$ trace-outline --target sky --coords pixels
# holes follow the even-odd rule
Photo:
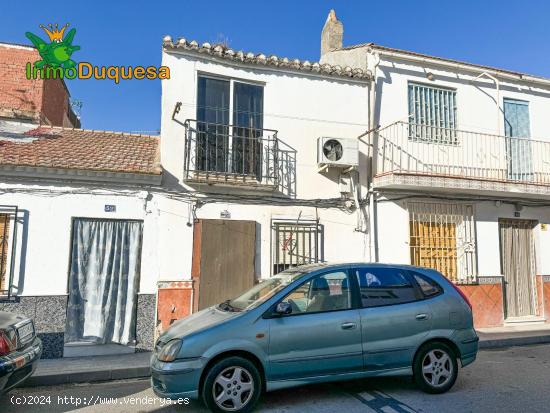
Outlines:
[[[174,38],[196,39],[199,43],[225,41],[234,49],[315,61],[319,61],[320,33],[329,11],[333,7],[344,26],[344,45],[372,42],[386,46],[550,77],[550,1],[445,1],[291,0],[263,1],[259,0],[157,1],[128,0],[12,1],[4,2],[0,11],[0,41],[31,45],[24,33],[29,31],[48,39],[38,26],[50,23],[68,24],[77,31],[73,43],[82,47],[72,56],[77,61],[87,61],[95,65],[151,66],[160,65],[162,39],[167,33]],[[72,99],[82,102],[81,119],[83,128],[157,134],[160,130],[161,80],[123,80],[117,85],[111,80],[89,80],[67,80]]]

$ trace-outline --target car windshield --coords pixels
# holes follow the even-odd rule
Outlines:
[[[235,299],[226,301],[220,304],[219,308],[225,311],[242,311],[252,309],[260,305],[304,274],[306,271],[300,271],[294,268],[280,273],[268,279],[262,281]]]

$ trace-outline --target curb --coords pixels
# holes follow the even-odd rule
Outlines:
[[[479,349],[490,349],[510,347],[517,346],[524,346],[550,343],[550,335],[544,335],[540,336],[535,336],[513,337],[502,338],[486,339],[480,339],[479,344]]]
[[[140,366],[138,367],[129,367],[98,370],[82,371],[73,371],[54,373],[40,374],[40,372],[36,372],[23,383],[19,387],[25,387],[48,386],[67,384],[117,380],[140,378],[150,377],[150,366]]]

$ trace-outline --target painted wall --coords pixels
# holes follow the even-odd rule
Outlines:
[[[156,283],[158,276],[157,233],[158,212],[155,206],[156,200],[149,201],[146,206],[143,193],[139,191],[121,191],[119,196],[112,191],[105,191],[101,194],[93,194],[90,189],[75,187],[45,186],[1,183],[0,188],[0,205],[17,205],[19,209],[19,217],[13,285],[18,286],[17,295],[26,296],[62,295],[67,293],[68,277],[71,243],[71,227],[72,218],[79,217],[118,219],[135,219],[144,221],[141,275],[139,292],[143,294],[156,294]],[[106,213],[103,208],[107,205],[116,205],[116,212]],[[90,193],[79,193],[86,190]],[[36,190],[42,190],[39,195]]]
[[[481,202],[472,201],[474,208],[474,215],[476,230],[476,240],[478,275],[486,277],[501,275],[500,262],[500,247],[498,219],[503,218],[514,218],[515,206],[508,204],[502,204],[497,207],[493,201]],[[378,205],[378,236],[380,261],[392,263],[410,264],[409,225],[409,217],[405,201],[395,202],[382,198]],[[545,207],[526,207],[520,211],[520,219],[537,220],[538,224],[534,230],[536,263],[537,275],[550,275],[550,257],[544,252],[550,250],[550,209]],[[548,224],[543,231],[541,224]]]
[[[176,119],[181,122],[196,118],[197,77],[199,73],[264,84],[264,128],[277,130],[280,139],[297,150],[297,199],[340,198],[337,170],[324,175],[317,171],[317,137],[329,136],[354,139],[367,129],[368,111],[368,83],[298,72],[284,72],[278,69],[231,64],[221,59],[178,53],[163,53],[163,64],[170,67],[171,79],[162,82],[161,160],[165,171],[165,185],[184,193],[195,189],[182,183],[184,156],[184,127],[171,118],[177,101],[182,103],[181,110]],[[288,207],[219,203],[204,205],[196,211],[196,218],[219,219],[221,210],[228,210],[232,219],[253,220],[259,223],[259,234],[256,253],[256,271],[258,277],[268,277],[271,273],[271,219],[283,218],[295,222],[301,212],[301,219],[314,219],[318,216],[325,229],[325,260],[367,260],[366,233],[353,231],[357,226],[358,216],[338,210],[296,206]],[[188,224],[193,221],[189,204],[180,200],[172,200],[165,197],[159,200],[160,246],[160,280],[190,279],[193,231]],[[207,188],[213,191],[235,194],[270,195],[259,191],[253,192],[235,188]],[[360,157],[361,173],[366,172],[366,157]],[[366,188],[362,187],[362,194],[366,197]]]

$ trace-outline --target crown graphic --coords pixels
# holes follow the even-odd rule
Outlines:
[[[48,23],[49,30],[43,25],[38,26],[43,29],[47,34],[49,37],[51,42],[55,41],[59,42],[63,40],[63,35],[65,30],[69,25],[69,23],[66,24],[59,29],[57,22],[55,25],[49,24]]]

